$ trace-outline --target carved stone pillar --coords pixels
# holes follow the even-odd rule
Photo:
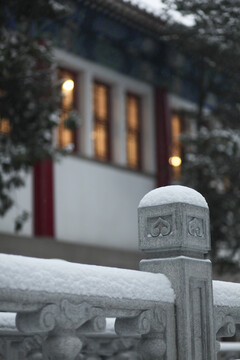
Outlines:
[[[216,358],[215,351],[215,337],[212,290],[212,269],[211,262],[204,257],[210,251],[209,212],[207,204],[204,198],[194,190],[180,186],[168,186],[153,190],[142,199],[139,206],[139,233],[140,249],[148,254],[149,259],[140,261],[140,269],[144,271],[165,274],[171,282],[176,296],[175,304],[176,308],[177,340],[177,360],[212,360]]]

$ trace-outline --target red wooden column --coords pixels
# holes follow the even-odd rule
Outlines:
[[[170,126],[170,110],[169,110],[167,94],[166,90],[157,87],[155,90],[155,115],[156,137],[156,148],[157,170],[157,187],[169,185],[171,178],[171,174],[169,161],[171,145]]]
[[[36,163],[34,167],[34,224],[34,235],[39,236],[43,236],[54,237],[54,205],[53,182],[53,164],[51,160],[45,160]]]

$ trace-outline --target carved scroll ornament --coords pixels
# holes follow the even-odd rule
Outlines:
[[[28,334],[46,332],[52,331],[56,326],[63,329],[77,329],[90,320],[94,319],[91,324],[93,330],[99,328],[104,329],[105,324],[105,320],[98,316],[102,316],[102,310],[98,308],[91,307],[88,303],[84,302],[78,304],[74,304],[65,299],[60,302],[60,305],[52,304],[44,306],[41,310],[33,312],[26,312],[18,313],[16,317],[16,325],[19,331]]]
[[[216,336],[217,338],[226,337],[231,337],[235,335],[236,331],[236,325],[234,321],[233,317],[221,310],[216,309],[215,312],[215,318]]]

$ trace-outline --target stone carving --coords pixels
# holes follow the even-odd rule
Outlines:
[[[152,324],[151,322],[152,331],[159,332],[157,333],[162,333],[165,331],[166,323],[166,312],[161,308],[157,307],[153,309],[152,316]]]
[[[92,318],[102,314],[102,310],[98,308],[91,307],[88,303],[84,302],[78,304],[74,304],[65,299],[60,302],[60,305],[52,304],[47,305],[38,311],[30,312],[23,312],[17,313],[16,320],[16,326],[20,332],[29,333],[37,333],[48,332],[52,330],[57,326],[61,328],[68,329],[78,329],[89,320]],[[100,327],[104,326],[103,321],[105,320],[97,318],[94,321],[93,327]]]
[[[154,338],[155,337],[151,338],[143,339],[139,348],[139,352],[141,353],[143,360],[162,360],[166,351],[166,346],[165,341],[156,337]]]
[[[31,353],[27,356],[26,360],[44,360],[43,355],[40,351],[35,351]]]
[[[236,325],[234,320],[233,317],[228,314],[226,314],[223,310],[215,309],[215,320],[216,336],[217,338],[226,337],[231,337],[235,335],[236,331]]]
[[[142,311],[138,316],[130,318],[117,318],[115,324],[115,330],[118,335],[126,337],[137,336],[142,336],[139,343],[138,350],[144,360],[149,360],[160,359],[165,354],[166,350],[165,336],[166,328],[166,313],[162,308],[156,307],[150,310]]]
[[[105,317],[102,316],[103,312],[101,308],[93,307],[85,302],[79,304],[75,304],[64,298],[59,305],[55,304],[49,304],[43,307],[41,310],[32,312],[18,312],[16,319],[16,325],[19,331],[26,333],[46,333],[47,337],[43,340],[43,355],[52,360],[57,360],[61,359],[68,360],[73,360],[78,355],[82,348],[83,344],[82,340],[78,337],[83,333],[101,331],[105,330],[106,322]]]
[[[1,356],[4,357],[6,350],[6,344],[4,340],[5,339],[0,338],[0,356]],[[1,357],[0,358],[0,360],[1,360]]]
[[[141,353],[143,360],[154,360],[161,359],[165,356],[166,350],[166,343],[165,339],[166,335],[166,312],[161,308],[157,307],[151,310],[151,322],[150,331],[146,334],[143,335],[139,345],[139,352]]]
[[[19,331],[28,334],[46,332],[53,330],[56,324],[56,319],[58,318],[59,312],[58,306],[54,304],[44,306],[41,310],[32,312],[17,313],[16,320],[16,326]]]
[[[204,235],[203,220],[195,217],[188,219],[188,230],[189,234],[195,237],[203,237]]]
[[[140,270],[165,274],[170,281],[175,293],[175,320],[167,311],[166,326],[162,325],[162,331],[156,333],[161,326],[151,327],[149,334],[143,336],[140,347],[144,359],[159,359],[163,358],[183,360],[190,359],[198,360],[215,359],[215,331],[213,317],[212,270],[210,261],[204,259],[210,249],[209,214],[208,207],[204,198],[194,190],[179,186],[170,186],[153,190],[143,198],[139,205],[138,211],[139,217],[139,248],[147,253],[148,257],[140,262]],[[169,222],[170,226],[163,235],[161,227],[158,223],[159,217]],[[151,234],[149,225],[153,225],[154,232]],[[174,334],[174,326],[176,326],[176,338]],[[149,218],[156,220],[150,223]],[[172,332],[168,331],[172,325]],[[172,319],[170,325],[168,319]],[[158,235],[158,225],[160,230]],[[164,320],[159,323],[164,324]]]
[[[38,335],[33,335],[35,336],[25,337],[21,344],[19,348],[19,351],[21,351],[25,354],[25,358],[28,360],[41,360],[43,359],[42,350],[42,345],[43,339],[42,337]]]
[[[130,336],[131,335],[141,335],[146,334],[150,332],[151,326],[152,316],[151,311],[147,310],[149,311],[144,311],[140,313],[141,314],[137,316],[132,318],[117,318],[115,324],[115,330],[118,335]]]
[[[66,330],[61,333],[53,334],[47,337],[43,344],[43,352],[44,356],[47,356],[47,359],[56,360],[75,360],[76,356],[80,353],[83,344],[81,340],[70,330]]]
[[[159,218],[149,219],[150,221],[149,235],[152,237],[166,236],[170,234],[171,232],[171,226],[170,222],[162,217],[157,217]]]
[[[128,337],[129,338],[123,337],[113,337],[113,335],[109,337],[103,334],[102,336],[92,337],[85,339],[84,345],[80,355],[77,358],[77,360],[98,360],[102,359],[109,360],[115,360],[120,359],[118,360],[128,359],[135,360],[140,359],[142,360],[141,356],[137,353],[138,349],[139,339]]]
[[[79,328],[77,332],[78,332],[78,334],[94,333],[99,332],[103,332],[106,328],[106,321],[105,317],[101,316],[96,316],[96,317],[88,321]]]
[[[63,328],[68,329],[76,329],[83,325],[86,321],[90,320],[94,315],[94,310],[89,304],[85,302],[78,304],[73,304],[67,300],[65,299],[61,301],[60,306],[59,317],[57,321],[59,325]]]

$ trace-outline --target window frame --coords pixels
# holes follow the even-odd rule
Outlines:
[[[154,88],[147,83],[104,66],[90,61],[78,56],[68,53],[64,50],[54,48],[54,54],[58,68],[68,69],[78,74],[81,98],[78,99],[80,115],[82,119],[80,126],[78,129],[79,135],[80,149],[77,154],[87,159],[96,161],[111,166],[116,166],[125,170],[155,176],[157,169],[157,164],[155,158],[155,141],[154,124],[155,120],[154,109]],[[92,87],[94,80],[107,85],[110,87],[110,110],[109,145],[109,155],[107,161],[102,161],[94,156],[94,135],[92,101]],[[138,169],[130,168],[127,163],[126,150],[126,121],[125,96],[127,92],[135,94],[141,98],[141,116],[140,159],[140,165]]]
[[[62,78],[59,76],[61,72],[66,72],[70,74],[71,74],[71,78],[74,82],[73,100],[72,107],[71,111],[75,110],[79,113],[79,101],[80,91],[79,76],[79,72],[75,70],[68,68],[69,67],[58,66],[57,69],[58,75],[58,79],[61,81]],[[78,124],[77,128],[73,130],[67,129],[72,132],[72,141],[74,145],[73,153],[77,153],[79,150],[80,127],[80,126]],[[60,145],[59,138],[59,128],[60,122],[57,128],[57,147],[64,150],[64,146]],[[61,111],[63,111],[64,110],[61,102]]]
[[[169,159],[169,164],[170,162],[170,158],[174,156],[179,156],[181,159],[181,163],[179,166],[175,167],[171,164],[170,163],[171,173],[171,177],[173,181],[178,181],[181,179],[182,173],[182,164],[184,153],[184,148],[182,143],[180,139],[180,136],[185,130],[184,118],[181,112],[172,110],[171,115],[171,123],[170,121],[171,127],[171,153]],[[179,126],[180,131],[179,132],[177,141],[174,139],[173,128],[173,120],[174,116],[178,118]],[[178,144],[177,145],[179,154],[178,155],[174,155],[174,147],[176,146],[173,144],[177,142]]]
[[[92,105],[93,131],[95,134],[95,127],[97,124],[101,124],[104,122],[96,118],[94,104],[94,89],[95,85],[100,85],[104,86],[107,90],[107,113],[106,130],[106,139],[107,137],[106,144],[106,150],[107,154],[106,159],[103,159],[97,156],[96,151],[95,139],[94,137],[93,150],[93,154],[95,158],[96,159],[100,161],[107,162],[111,162],[112,160],[112,128],[112,108],[111,104],[112,98],[111,84],[108,83],[97,78],[93,78],[92,83]]]
[[[142,120],[143,116],[142,112],[142,98],[139,94],[132,91],[127,91],[125,94],[125,106],[126,112],[125,110],[126,116],[125,115],[126,127],[126,166],[131,169],[137,171],[141,171],[142,169],[142,162],[143,164],[142,155],[143,150],[142,147],[143,142],[142,139]],[[128,97],[133,97],[137,99],[138,105],[138,122],[137,141],[137,145],[138,143],[137,149],[137,153],[138,159],[136,168],[129,165],[128,154],[128,135],[130,128],[128,122]]]

